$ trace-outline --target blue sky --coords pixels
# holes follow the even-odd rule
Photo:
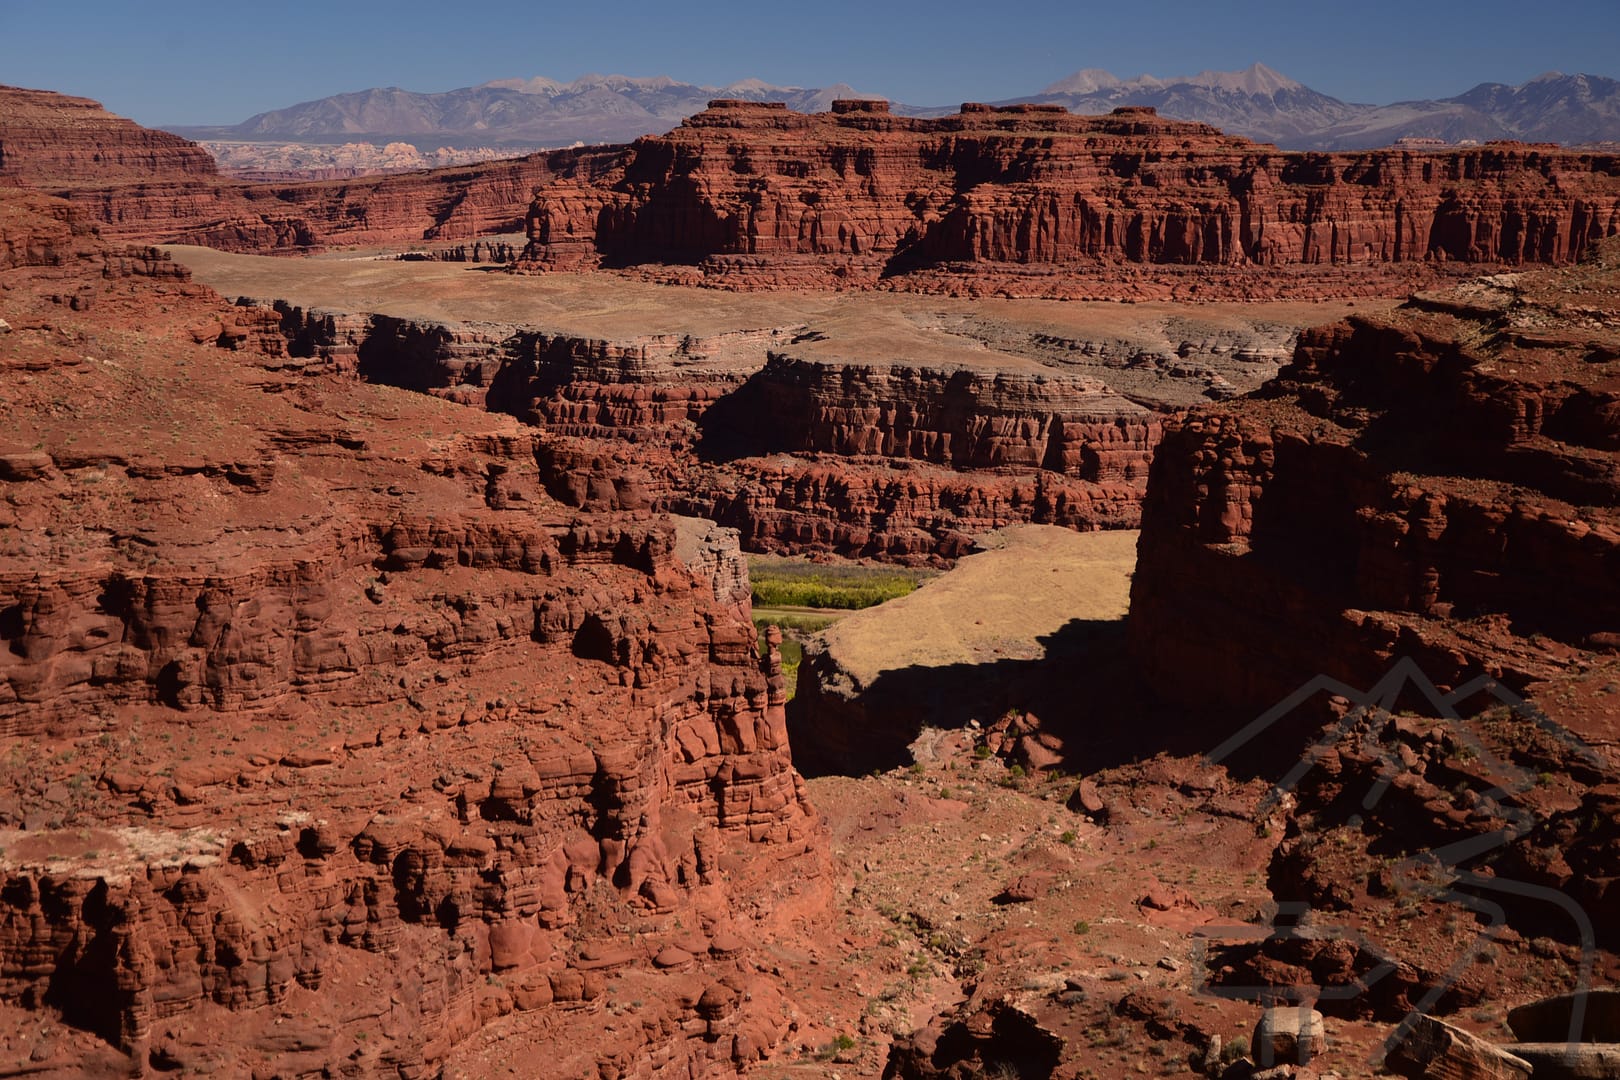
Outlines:
[[[1259,61],[1334,97],[1375,103],[1457,94],[1482,81],[1520,82],[1551,69],[1620,77],[1620,0],[1468,0],[1353,0],[1329,6],[1306,0],[1171,0],[934,2],[646,3],[634,0],[396,2],[282,0],[278,3],[0,0],[0,82],[81,94],[148,125],[237,122],[256,112],[345,91],[385,85],[435,92],[498,78],[541,75],[567,80],[589,72],[658,75],[715,86],[752,76],[783,85],[850,84],[860,91],[918,105],[1007,98],[1029,93],[1083,67],[1105,68],[1123,77],[1238,69]]]

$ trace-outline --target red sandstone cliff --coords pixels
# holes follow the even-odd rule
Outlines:
[[[627,971],[658,985],[645,1034],[616,1043],[559,1036],[560,1073],[582,1075],[655,1043],[664,1075],[729,1070],[770,1053],[789,1023],[779,994],[751,985],[751,927],[786,920],[822,899],[819,832],[787,753],[779,656],[759,657],[736,583],[746,577],[733,538],[640,513],[585,514],[548,496],[531,430],[416,395],[289,367],[275,318],[226,306],[156,251],[102,245],[63,203],[12,189],[0,203],[6,427],[0,445],[0,750],[12,764],[0,779],[0,1007],[40,1010],[33,1022],[92,1033],[126,1055],[125,1069],[429,1074],[456,1043],[513,1009],[562,1032]],[[71,1040],[27,1067],[56,1075],[83,1074]]]
[[[67,199],[109,239],[202,244],[228,250],[266,252],[315,249],[325,246],[406,243],[430,239],[461,239],[519,230],[535,187],[559,178],[592,176],[617,157],[617,147],[553,151],[520,158],[385,177],[291,184],[252,184],[220,177],[212,158],[197,144],[108,113],[96,102],[45,91],[0,87],[0,182],[35,188]]]
[[[789,328],[713,335],[658,335],[631,341],[606,341],[512,327],[431,325],[397,318],[312,312],[283,303],[275,305],[295,356],[381,382],[516,416],[547,433],[536,446],[551,495],[567,504],[595,511],[654,508],[705,517],[737,529],[749,550],[815,551],[919,560],[951,559],[970,548],[972,536],[1010,523],[1032,521],[1085,529],[1133,526],[1163,416],[1084,375],[846,362],[803,353]],[[700,363],[709,353],[755,348],[764,361],[757,371]]]
[[[1413,887],[1412,867],[1443,868],[1447,901],[1489,906],[1512,933],[1557,942],[1565,974],[1616,942],[1620,871],[1616,853],[1620,654],[1620,250],[1611,240],[1568,269],[1494,275],[1455,290],[1421,294],[1386,318],[1355,318],[1302,335],[1293,363],[1262,390],[1169,424],[1151,468],[1127,624],[1130,652],[1152,693],[1189,715],[1206,717],[1211,750],[1231,733],[1240,748],[1215,755],[1278,778],[1279,843],[1270,861],[1269,886],[1277,901],[1299,904],[1317,924],[1357,920]],[[1392,1017],[1419,1000],[1406,951],[1355,958],[1325,936],[1234,948],[1219,978],[1235,985],[1348,984],[1386,960],[1394,978],[1341,999],[1322,993],[1324,1012]],[[1425,998],[1439,1013],[1461,1011],[1483,992],[1476,968],[1461,964]],[[1329,696],[1317,676],[1335,679],[1359,699]]]
[[[83,98],[0,88],[0,176],[71,198],[112,237],[263,251],[465,238],[528,227],[528,267],[636,266],[652,276],[741,287],[900,287],[953,292],[1067,296],[1287,296],[1399,294],[1442,263],[1563,263],[1579,257],[1593,240],[1620,231],[1620,158],[1504,143],[1443,153],[1390,150],[1337,155],[1287,153],[1137,108],[1084,118],[1051,106],[967,106],[956,116],[927,120],[889,116],[880,102],[836,102],[832,112],[806,116],[768,105],[720,101],[667,135],[643,138],[632,147],[556,151],[474,166],[352,181],[255,185],[223,180],[196,144],[113,117]]]
[[[159,179],[210,181],[218,176],[212,157],[197,144],[166,132],[144,128],[129,120],[107,113],[98,102],[52,92],[0,86],[0,183],[9,186],[73,186],[135,183]]]
[[[1616,366],[1620,361],[1620,279],[1614,247],[1562,272],[1492,277],[1450,293],[1420,295],[1388,319],[1355,319],[1303,335],[1292,364],[1260,392],[1169,425],[1150,474],[1130,623],[1135,651],[1157,685],[1172,697],[1261,708],[1321,671],[1364,686],[1397,656],[1412,656],[1443,686],[1481,670],[1520,688],[1556,674],[1574,650],[1607,646],[1620,626],[1620,474]]]
[[[1129,295],[1178,289],[1198,295],[1308,295],[1332,290],[1400,292],[1424,264],[1562,262],[1578,258],[1593,240],[1620,231],[1620,158],[1504,144],[1439,154],[1394,150],[1339,155],[1286,153],[1197,124],[1160,119],[1150,109],[1126,108],[1104,117],[1077,117],[1056,106],[966,107],[956,116],[925,120],[890,116],[881,102],[836,102],[831,113],[804,115],[765,105],[720,100],[669,134],[638,139],[617,169],[597,182],[562,181],[540,189],[529,212],[527,265],[535,268],[632,265],[735,287],[909,287],[1035,295]],[[1150,267],[1152,274],[1120,275],[1128,267]]]
[[[590,175],[616,155],[613,147],[548,152],[521,158],[393,176],[293,184],[249,184],[227,181],[196,183],[152,181],[132,187],[55,191],[84,209],[108,237],[203,245],[228,250],[266,253],[333,246],[402,244],[425,240],[452,240],[519,231],[533,189],[559,177]]]

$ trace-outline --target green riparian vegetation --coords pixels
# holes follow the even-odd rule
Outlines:
[[[855,563],[820,563],[801,558],[749,556],[754,622],[759,632],[759,649],[765,650],[765,627],[776,625],[785,633],[781,651],[789,698],[795,693],[798,669],[803,657],[803,639],[830,626],[851,611],[867,608],[910,593],[937,571],[889,566],[871,566]]]

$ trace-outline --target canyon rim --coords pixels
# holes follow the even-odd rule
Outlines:
[[[924,118],[850,96],[809,111],[721,97],[662,135],[392,175],[256,182],[224,174],[199,145],[53,91],[0,88],[0,756],[0,1069],[27,1076],[1083,1077],[1614,1076],[1620,803],[1620,153],[1526,142],[1293,153],[1135,104],[1084,116],[1052,103],[974,104]],[[757,603],[752,578],[788,564],[830,590],[903,570],[917,591],[856,612]],[[1280,702],[1297,705],[1231,753],[1211,753]]]

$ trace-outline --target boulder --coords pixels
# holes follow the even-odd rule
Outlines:
[[[1385,1056],[1385,1068],[1413,1080],[1525,1080],[1532,1074],[1532,1066],[1526,1061],[1470,1033],[1432,1017],[1418,1016]]]
[[[1529,1063],[1537,1080],[1609,1080],[1620,1077],[1620,1044],[1610,1043],[1525,1042],[1504,1045],[1504,1050]]]
[[[1325,1029],[1323,1015],[1312,1007],[1270,1007],[1262,1013],[1251,1038],[1251,1054],[1258,1065],[1268,1067],[1279,1064],[1306,1064],[1325,1048]]]
[[[1508,1012],[1507,1023],[1517,1039],[1526,1043],[1560,1043],[1572,1039],[1585,1042],[1620,1043],[1620,989],[1602,988],[1551,997],[1520,1005]],[[1582,1014],[1574,1031],[1577,1009]]]

